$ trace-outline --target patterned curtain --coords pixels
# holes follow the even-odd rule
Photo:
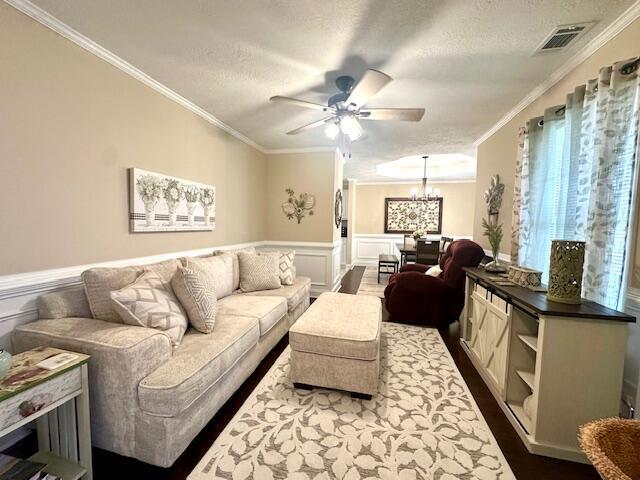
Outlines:
[[[518,153],[516,163],[512,211],[511,251],[511,264],[515,265],[519,265],[519,259],[520,237],[522,228],[521,219],[522,192],[521,190],[523,170],[528,171],[528,132],[527,127],[522,127],[519,132]]]
[[[583,279],[583,293],[585,297],[614,308],[621,308],[624,290],[622,282],[626,261],[625,257],[631,217],[631,208],[638,128],[638,115],[640,107],[640,78],[638,74],[640,58],[633,61],[622,62],[601,70],[597,81],[589,82],[586,88],[580,136],[579,181],[591,187],[579,189],[577,202],[581,207],[578,213],[577,237],[586,239],[585,264],[585,275]]]
[[[552,239],[577,239],[586,241],[585,270],[583,281],[583,295],[587,298],[614,308],[621,308],[627,248],[632,211],[631,199],[635,184],[634,179],[640,96],[639,59],[633,59],[602,69],[597,79],[577,88],[568,96],[566,105],[546,109],[544,117],[530,120],[522,136],[516,168],[512,245],[512,261],[541,270],[545,281],[548,274],[549,248]]]

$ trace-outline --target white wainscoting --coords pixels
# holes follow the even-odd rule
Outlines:
[[[403,243],[405,237],[400,234],[353,234],[352,246],[353,250],[352,255],[353,263],[356,265],[377,266],[379,254],[396,254],[400,258],[399,252],[396,247],[396,243]]]
[[[404,241],[404,235],[400,234],[353,234],[352,257],[354,265],[377,266],[379,254],[395,254],[400,261],[400,253],[395,244],[402,244]],[[470,236],[459,235],[453,235],[454,239],[472,238]],[[435,234],[433,238],[439,238]],[[433,236],[429,235],[428,238]]]
[[[322,293],[328,291],[335,291],[339,289],[341,279],[340,258],[342,246],[341,240],[332,243],[304,242],[268,241],[264,242],[262,249],[267,250],[276,250],[291,249],[296,251],[295,260],[296,271],[298,275],[311,277],[311,296],[316,297]]]
[[[291,249],[296,251],[295,263],[298,274],[312,278],[311,296],[316,296],[325,291],[336,291],[340,286],[341,275],[340,264],[341,242],[330,243],[260,241],[240,244],[220,246],[195,250],[174,252],[151,256],[39,271],[10,275],[0,276],[0,348],[11,351],[10,333],[17,326],[37,319],[37,312],[35,302],[38,296],[44,293],[75,286],[81,283],[80,275],[84,270],[94,267],[117,267],[135,264],[142,265],[185,256],[201,256],[209,254],[215,250],[228,250],[255,247],[261,250]]]

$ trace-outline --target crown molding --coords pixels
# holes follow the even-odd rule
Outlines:
[[[294,148],[274,149],[270,149],[264,150],[264,153],[269,155],[278,154],[285,154],[308,153],[336,152],[337,147],[307,147],[305,148]]]
[[[409,180],[387,181],[359,181],[355,180],[354,182],[357,186],[376,185],[415,185],[420,183],[422,179],[417,179],[415,180]],[[476,183],[476,179],[460,179],[458,180],[430,180],[428,185],[451,184],[467,184]]]
[[[613,22],[609,25],[544,81],[535,88],[493,126],[473,143],[476,147],[485,141],[511,120],[533,102],[539,98],[579,65],[586,60],[599,49],[618,34],[640,16],[640,0],[638,0]]]
[[[27,0],[3,0],[6,3],[89,52],[112,65],[195,114],[248,145],[263,153],[267,153],[266,149],[241,133],[237,131],[197,105],[169,88],[107,49],[77,31],[39,7]]]

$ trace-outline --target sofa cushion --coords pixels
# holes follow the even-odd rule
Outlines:
[[[181,259],[183,266],[200,272],[207,276],[208,282],[215,289],[217,299],[225,297],[233,293],[233,261],[231,255],[219,255],[204,258],[190,257],[185,257]]]
[[[205,334],[191,329],[186,333],[180,346],[175,349],[172,357],[165,363],[141,381],[138,387],[138,395],[141,409],[149,414],[170,417],[177,416],[211,388],[252,348],[257,344],[259,337],[259,328],[257,320],[252,317],[228,315],[219,312],[216,319],[215,334]]]
[[[152,270],[147,270],[133,283],[119,290],[110,292],[114,308],[124,323],[131,325],[158,329],[168,334],[174,346],[179,345],[188,325],[186,313],[171,289],[166,287],[158,273]]]
[[[255,253],[256,251],[254,247],[246,247],[248,248],[222,251],[216,251],[214,255],[228,255],[232,258],[233,268],[233,291],[239,289],[240,274],[238,258],[237,254],[240,252]]]
[[[146,269],[152,270],[159,274],[164,284],[169,285],[172,277],[180,264],[176,258],[148,265],[139,265],[115,268],[92,268],[83,272],[81,276],[87,298],[93,317],[100,320],[122,323],[119,317],[113,309],[110,295],[111,291],[118,290],[134,282],[139,275]]]
[[[273,289],[281,287],[278,264],[280,257],[279,252],[268,252],[251,254],[244,252],[239,252],[238,256],[240,271],[240,289],[244,292]]]
[[[84,289],[82,285],[76,286],[44,294],[38,297],[36,301],[36,305],[38,310],[39,319],[52,319],[70,317],[79,317],[92,318],[91,312]]]
[[[261,336],[265,334],[282,318],[287,314],[287,303],[285,299],[281,297],[265,297],[237,295],[232,295],[219,301],[219,312],[229,315],[247,316],[255,318],[259,321],[260,331]]]
[[[293,285],[288,286],[284,286],[278,289],[249,292],[241,294],[243,296],[276,296],[285,298],[287,302],[288,310],[292,311],[305,297],[309,295],[311,282],[310,278],[306,277],[295,277],[293,281]]]

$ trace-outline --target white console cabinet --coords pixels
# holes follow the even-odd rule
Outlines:
[[[586,463],[586,458],[579,448],[577,438],[579,426],[593,419],[617,416],[619,411],[628,322],[635,322],[634,317],[585,300],[579,305],[567,305],[548,301],[545,294],[514,286],[505,287],[495,283],[495,277],[479,268],[466,268],[465,308],[461,317],[461,344],[530,453]]]

